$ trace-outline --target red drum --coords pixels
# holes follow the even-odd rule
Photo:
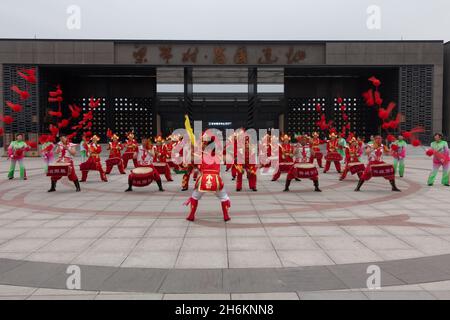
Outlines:
[[[342,160],[342,156],[337,152],[328,152],[326,156],[325,157],[326,160],[328,161],[332,161],[332,162],[336,161],[340,161]]]
[[[295,164],[294,168],[295,168],[297,178],[313,178],[318,176],[318,171],[315,165],[307,163],[301,163],[299,164]]]
[[[394,176],[394,169],[393,165],[389,164],[374,164],[370,166],[371,168],[371,175],[374,177],[389,177]]]
[[[153,165],[158,172],[160,174],[164,174],[166,169],[167,163],[155,162],[157,163],[153,163]]]
[[[365,168],[365,165],[363,163],[357,162],[353,162],[355,163],[350,163],[348,164],[349,170],[352,175],[364,172]]]
[[[290,168],[295,164],[292,162],[287,162],[289,163],[283,162],[285,163],[279,163],[279,168],[282,173],[284,173],[289,172]]]
[[[48,166],[47,175],[48,176],[52,177],[56,177],[69,176],[70,174],[71,168],[71,164],[69,163],[55,163]]]
[[[141,167],[133,169],[132,169],[130,174],[130,178],[132,181],[132,185],[136,187],[142,187],[150,185],[153,180],[153,169],[149,167]]]
[[[106,159],[106,165],[108,166],[112,166],[117,165],[123,160],[120,158],[110,158]]]

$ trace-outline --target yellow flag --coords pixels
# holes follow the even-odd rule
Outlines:
[[[188,115],[185,115],[185,128],[190,138],[192,145],[195,145],[195,136],[192,129]]]

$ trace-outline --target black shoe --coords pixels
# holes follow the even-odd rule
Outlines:
[[[182,188],[181,191],[187,191],[189,189],[187,188]]]
[[[236,189],[236,192],[239,192],[243,189]]]
[[[317,192],[322,192],[319,187],[319,182],[318,181],[314,181],[314,187],[315,187],[314,191]]]
[[[76,192],[80,192],[81,190],[80,185],[78,180],[74,181],[74,183],[76,188]]]
[[[285,189],[282,191],[287,192],[291,191],[289,189],[290,183],[291,185],[291,180],[288,180],[287,178],[285,185]]]
[[[257,189],[255,188],[250,189],[255,192],[257,192]]]
[[[56,190],[56,181],[51,181],[51,188],[47,191],[50,192],[55,192]]]
[[[133,191],[132,186],[132,185],[130,182],[129,185],[128,189],[125,190],[125,192],[132,192]]]
[[[297,178],[294,179],[296,180],[294,181],[301,182],[301,179]]]
[[[156,182],[158,186],[160,192],[161,190],[161,192],[164,191],[165,191],[162,186],[162,184],[161,180],[157,180]]]
[[[364,183],[364,180],[360,179],[356,188],[354,191],[357,192],[359,192],[361,187]]]
[[[12,180],[14,178],[12,177],[8,177],[9,180]]]
[[[395,180],[390,180],[390,183],[392,187],[392,191],[395,192],[401,192],[401,190],[396,187]]]

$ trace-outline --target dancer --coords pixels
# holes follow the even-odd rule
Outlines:
[[[23,140],[23,134],[17,134],[15,140],[11,142],[7,150],[7,153],[10,160],[10,167],[8,173],[8,179],[13,179],[15,170],[16,164],[19,163],[20,173],[20,178],[23,180],[27,180],[26,167],[25,169],[24,161],[25,153],[31,149],[29,145]]]
[[[363,184],[374,176],[378,177],[382,177],[389,181],[391,185],[393,191],[400,192],[395,183],[395,178],[394,169],[392,165],[388,164],[383,161],[383,153],[389,152],[389,149],[382,144],[382,137],[378,135],[375,136],[372,144],[368,144],[365,151],[368,157],[368,163],[361,177],[355,190],[358,192]]]
[[[272,181],[276,181],[280,178],[281,174],[281,173],[285,173],[289,172],[290,169],[293,164],[293,147],[291,143],[291,138],[289,135],[286,134],[281,137],[282,143],[279,148],[279,165],[277,170],[274,174],[272,178]]]
[[[396,141],[392,143],[391,148],[391,153],[394,159],[393,166],[394,164],[394,169],[395,175],[398,171],[400,177],[404,176],[405,169],[405,165],[406,149],[407,144],[404,140],[404,137],[401,135],[399,135]]]
[[[88,145],[88,160],[80,165],[80,169],[82,172],[82,177],[81,182],[86,182],[88,176],[88,172],[92,170],[100,172],[100,177],[103,182],[108,182],[107,178],[102,166],[101,161],[100,155],[103,148],[97,143],[101,140],[97,135],[92,136],[89,144]]]
[[[81,160],[80,158],[81,163],[83,163],[87,161],[88,144],[89,142],[90,136],[87,134],[85,132],[82,136],[82,140],[80,144],[80,154]]]
[[[358,140],[354,137],[352,137],[349,142],[348,146],[345,149],[345,167],[343,171],[339,180],[342,181],[345,179],[349,171],[353,174],[357,174],[360,179],[365,167],[361,160],[362,151]]]
[[[41,155],[44,161],[44,173],[48,173],[48,166],[49,164],[54,162],[54,150],[55,146],[54,141],[54,137],[51,135],[43,135],[39,137],[39,141],[41,145],[40,149]]]
[[[310,161],[310,163],[314,163],[314,160],[316,160],[319,167],[323,168],[322,164],[323,154],[320,149],[320,145],[324,142],[320,139],[319,133],[317,132],[313,132],[312,135],[311,143],[311,148],[313,152]]]
[[[52,192],[56,191],[56,187],[57,181],[61,179],[63,176],[67,176],[69,180],[73,182],[76,188],[76,192],[80,192],[81,190],[78,178],[76,174],[72,157],[76,155],[76,145],[69,142],[68,137],[64,135],[60,137],[60,141],[56,147],[56,154],[59,155],[55,163],[49,165],[49,169],[47,175],[51,177],[51,187],[47,192]]]
[[[135,136],[133,132],[128,132],[127,135],[127,139],[125,143],[125,151],[122,156],[124,168],[125,169],[127,168],[129,160],[133,160],[134,167],[138,167],[138,164],[136,159],[138,148],[138,144],[136,140],[135,141]]]
[[[155,141],[156,145],[152,148],[154,148],[154,162],[153,164],[160,174],[164,174],[165,177],[168,182],[173,181],[170,168],[167,162],[169,156],[170,159],[171,154],[167,155],[167,151],[165,147],[164,146],[164,139],[160,136],[156,136]]]
[[[238,150],[240,156],[244,162],[243,164],[235,163],[237,173],[236,186],[236,191],[240,192],[242,189],[243,177],[244,171],[245,171],[249,184],[249,188],[253,191],[257,192],[257,176],[256,153],[256,146],[250,144],[250,139],[247,135],[245,138],[245,145],[244,150]]]
[[[106,161],[106,174],[110,174],[111,172],[113,167],[117,165],[120,174],[126,174],[124,168],[123,160],[121,154],[121,150],[123,150],[123,146],[119,140],[119,137],[115,134],[113,134],[107,148],[110,152],[109,157]]]
[[[428,186],[433,186],[438,173],[439,168],[442,167],[442,176],[441,183],[445,186],[449,186],[449,165],[450,159],[448,143],[442,140],[443,136],[441,133],[436,133],[434,136],[434,140],[431,144],[431,149],[426,153],[433,156],[433,168],[429,176],[428,181]]]
[[[223,217],[224,221],[229,221],[230,219],[228,211],[231,205],[229,196],[225,190],[223,181],[220,175],[220,159],[216,156],[215,151],[214,139],[210,137],[205,137],[205,134],[203,140],[210,139],[203,146],[211,145],[209,148],[213,147],[210,153],[203,152],[202,161],[200,168],[200,175],[196,182],[195,188],[191,196],[184,204],[186,206],[190,205],[190,213],[186,219],[189,221],[194,221],[196,211],[198,206],[198,202],[202,197],[204,193],[214,193],[221,202]]]
[[[342,159],[342,157],[338,151],[339,147],[339,142],[337,138],[337,136],[335,132],[331,132],[329,136],[330,139],[327,142],[327,153],[325,157],[326,161],[325,167],[323,172],[326,173],[330,170],[331,162],[333,162],[338,173],[341,173],[341,169],[340,162]]]

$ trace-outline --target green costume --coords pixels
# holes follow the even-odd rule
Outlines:
[[[448,143],[445,141],[441,141],[437,142],[435,141],[431,143],[431,148],[435,151],[435,155],[433,157],[433,169],[429,176],[428,181],[428,185],[433,185],[437,176],[438,170],[442,165],[443,172],[441,182],[444,185],[449,186],[449,152]]]
[[[398,140],[393,143],[393,145],[398,145],[398,150],[394,152],[393,153],[394,162],[393,160],[395,175],[398,171],[401,178],[404,176],[405,166],[406,148],[407,144],[404,140]]]

